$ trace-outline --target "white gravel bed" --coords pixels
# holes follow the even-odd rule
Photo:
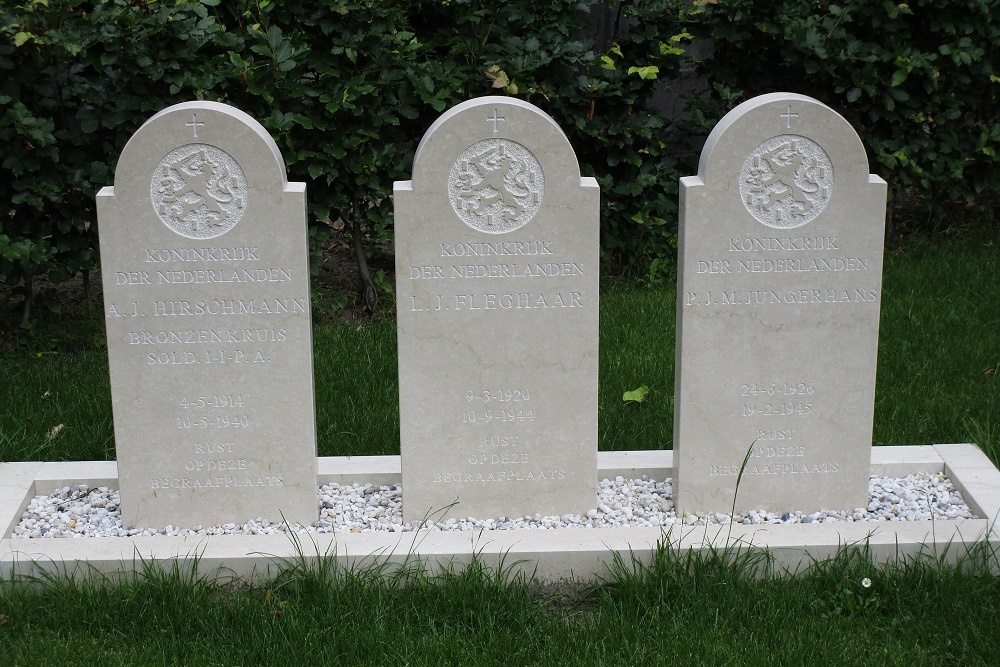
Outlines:
[[[233,523],[210,526],[123,529],[119,510],[120,492],[103,487],[89,489],[86,485],[64,486],[48,496],[35,496],[10,536],[16,539],[39,538],[116,537],[167,535],[179,536],[286,533],[290,531],[310,533],[435,530],[491,530],[581,528],[724,524],[769,524],[947,520],[973,517],[968,506],[949,480],[941,474],[918,474],[900,478],[870,477],[868,506],[846,510],[828,510],[812,513],[777,513],[751,509],[733,517],[727,514],[689,514],[678,519],[673,506],[671,480],[625,479],[621,476],[601,481],[596,506],[582,515],[543,516],[539,514],[517,518],[428,520],[403,524],[401,485],[388,486],[327,484],[319,487],[320,520],[309,526],[290,526],[280,521],[260,519],[240,525]]]

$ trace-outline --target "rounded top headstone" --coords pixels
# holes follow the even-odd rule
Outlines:
[[[774,93],[759,96],[739,105],[720,120],[706,141],[699,164],[699,176],[705,184],[738,181],[730,186],[739,196],[748,213],[762,224],[775,229],[791,229],[805,225],[821,214],[838,190],[848,191],[867,183],[869,166],[866,152],[860,138],[848,122],[830,107],[810,97],[791,93]]]
[[[560,200],[580,186],[579,165],[569,140],[554,120],[539,108],[520,99],[498,96],[487,96],[460,103],[440,116],[424,135],[415,153],[412,180],[413,190],[425,192],[439,192],[448,197],[454,214],[470,228],[490,234],[502,234],[519,229],[530,222],[543,207],[560,204]]]
[[[255,119],[238,109],[218,102],[192,101],[171,106],[154,115],[136,131],[124,148],[115,171],[115,196],[148,199],[150,208],[165,226],[181,237],[204,240],[219,237],[234,228],[240,221],[255,197],[283,190],[287,182],[285,167],[279,149],[270,135]]]

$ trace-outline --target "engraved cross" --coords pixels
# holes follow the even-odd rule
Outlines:
[[[791,129],[792,118],[797,118],[798,114],[792,112],[792,108],[791,105],[788,105],[787,110],[781,117],[786,119],[787,124],[786,127],[787,129]]]
[[[193,128],[193,137],[196,138],[198,137],[197,130],[198,126],[204,126],[206,123],[197,120],[196,114],[192,114],[192,120],[186,123],[185,126]]]
[[[493,135],[496,135],[498,132],[498,122],[502,122],[506,118],[498,116],[497,109],[494,109],[493,117],[487,117],[487,122],[493,122]]]

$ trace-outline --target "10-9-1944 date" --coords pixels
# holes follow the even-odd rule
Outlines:
[[[533,410],[512,409],[500,410],[492,410],[488,409],[483,411],[462,411],[462,423],[474,423],[481,422],[485,423],[496,422],[519,422],[534,421],[534,415]]]

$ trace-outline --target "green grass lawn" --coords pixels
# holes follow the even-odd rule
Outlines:
[[[478,568],[431,578],[422,574],[335,570],[290,564],[276,580],[249,585],[221,584],[212,572],[193,577],[154,567],[120,582],[81,576],[72,581],[0,582],[0,665],[268,664],[523,665],[527,664],[858,665],[996,665],[1000,657],[996,612],[1000,607],[1000,580],[988,570],[999,565],[993,544],[956,567],[925,560],[873,567],[861,551],[848,552],[795,577],[753,574],[767,554],[662,554],[649,568],[623,565],[599,585],[540,587]],[[976,441],[1000,463],[1000,423],[997,370],[1000,365],[1000,285],[996,231],[984,228],[945,240],[911,242],[888,253],[885,270],[874,435],[876,445]],[[95,345],[101,319],[87,316],[69,314],[0,359],[0,461],[115,458],[106,357]],[[670,447],[672,434],[674,288],[638,289],[605,280],[601,304],[600,447],[605,450]],[[314,334],[317,419],[320,455],[398,454],[398,420],[394,323],[388,318],[317,325]],[[650,388],[650,399],[642,405],[623,404],[621,393],[643,384]]]
[[[1000,246],[995,229],[985,228],[946,240],[916,241],[886,253],[873,442],[878,445],[978,442],[997,462],[1000,427],[997,373],[1000,365]],[[93,308],[77,323],[69,316],[37,334],[29,347],[10,351],[0,359],[4,381],[0,390],[0,461],[115,459],[106,355],[101,351],[72,351],[100,336],[101,318]],[[630,450],[671,448],[672,444],[675,296],[673,286],[643,290],[605,279],[601,302],[599,405],[599,449]],[[360,323],[335,320],[314,327],[314,368],[319,455],[399,454],[395,321],[383,315]],[[622,402],[622,394],[641,385],[650,387],[649,399],[642,405]]]
[[[124,581],[110,582],[97,578],[27,584],[0,583],[0,651],[4,665],[135,665],[158,664],[209,665],[662,665],[836,665],[840,666],[995,665],[1000,646],[994,611],[1000,606],[1000,580],[985,570],[983,556],[970,557],[960,569],[927,562],[871,567],[861,552],[846,553],[793,578],[750,576],[762,556],[660,554],[661,558],[642,571],[624,567],[600,585],[538,587],[521,580],[508,581],[479,567],[431,578],[413,573],[399,575],[373,570],[349,571],[291,566],[275,580],[254,586],[217,583],[211,576],[192,577],[153,567]]]

